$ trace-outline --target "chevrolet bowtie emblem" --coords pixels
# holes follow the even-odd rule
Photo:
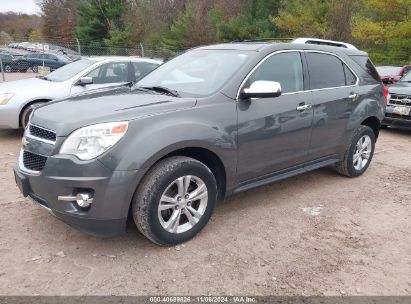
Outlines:
[[[30,144],[28,140],[27,141],[26,137],[23,137],[22,140],[22,144],[23,148],[25,148]]]

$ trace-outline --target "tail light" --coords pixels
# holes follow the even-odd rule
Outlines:
[[[389,100],[389,91],[388,87],[384,85],[383,88],[384,101],[385,105],[387,105]]]

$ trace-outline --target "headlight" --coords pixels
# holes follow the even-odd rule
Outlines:
[[[6,105],[10,99],[14,96],[14,93],[6,93],[4,94],[0,94],[0,105]]]
[[[111,123],[106,123],[93,125],[81,128],[73,132],[65,141],[60,150],[60,154],[68,154],[77,156],[80,160],[90,160],[100,155],[116,144],[124,135],[128,128],[128,122],[113,122]]]

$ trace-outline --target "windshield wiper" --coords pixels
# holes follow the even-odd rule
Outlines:
[[[153,91],[170,95],[174,97],[180,97],[179,93],[177,91],[169,89],[169,88],[161,86],[153,86],[151,87],[141,87],[139,88]]]

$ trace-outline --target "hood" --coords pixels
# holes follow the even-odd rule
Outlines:
[[[57,84],[50,81],[44,80],[37,78],[26,78],[28,79],[23,79],[14,81],[10,81],[2,83],[0,83],[0,93],[10,93],[14,92],[16,93],[20,91],[21,91],[23,87],[25,92],[29,91],[34,88],[37,92],[39,88],[44,87],[49,87]]]
[[[81,127],[94,124],[115,121],[127,121],[137,119],[144,116],[165,113],[192,107],[196,104],[196,99],[192,98],[180,98],[154,93],[149,93],[131,89],[127,87],[120,87],[122,88],[109,89],[94,91],[90,93],[52,102],[40,107],[35,110],[31,120],[33,124],[55,131],[58,136],[67,136],[73,131]]]
[[[391,93],[405,95],[411,95],[411,83],[405,82],[398,82],[390,86],[389,87],[389,92]]]

